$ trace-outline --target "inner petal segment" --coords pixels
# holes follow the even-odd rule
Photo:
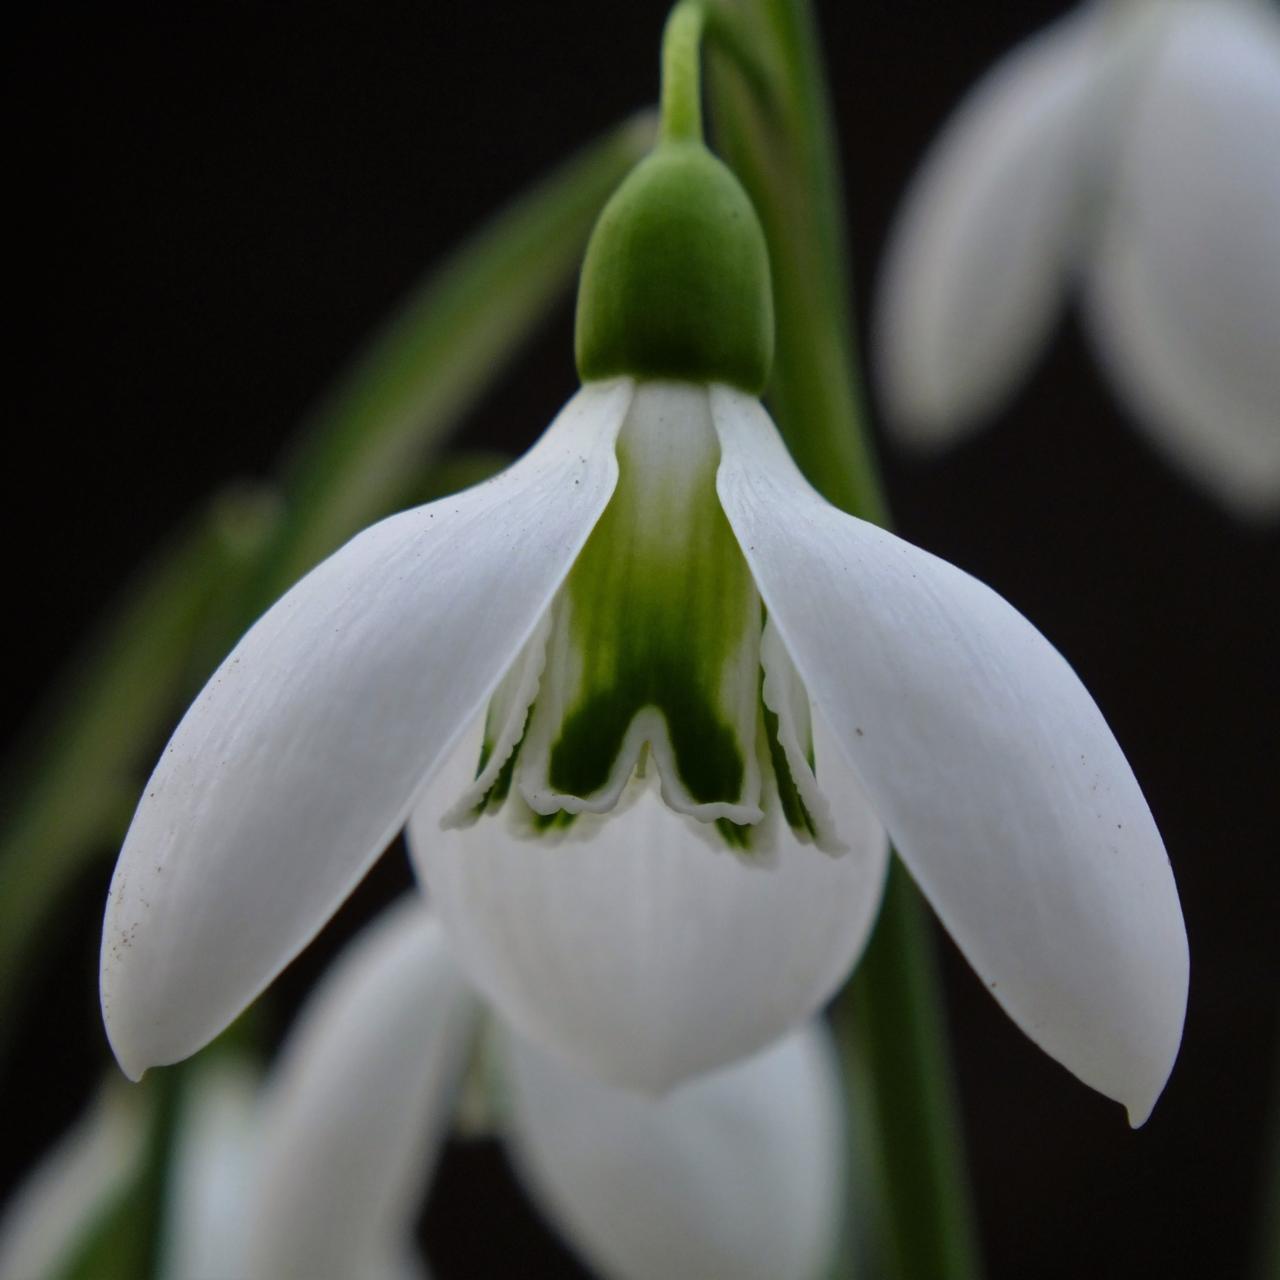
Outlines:
[[[667,805],[703,820],[747,824],[760,822],[760,770],[755,748],[759,699],[761,604],[754,583],[714,491],[720,450],[712,427],[706,390],[692,385],[648,383],[639,387],[617,443],[620,474],[617,488],[557,599],[542,679],[516,767],[516,786],[537,814],[603,812],[613,807],[636,767],[655,766]]]

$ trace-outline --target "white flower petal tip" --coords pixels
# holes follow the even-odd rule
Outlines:
[[[891,235],[877,297],[874,353],[889,423],[905,442],[921,447],[942,445],[992,412],[1026,370],[1057,315],[1065,291],[1077,227],[1083,116],[1098,67],[1098,24],[1092,14],[1067,17],[1010,54],[970,93],[947,125],[915,177]]]
[[[966,957],[1003,1007],[1033,1040],[1086,1083],[1125,1104],[1136,1124],[1145,1119],[1167,1079],[1181,1039],[1188,984],[1188,951],[1180,905],[1165,849],[1131,769],[1096,706],[1066,662],[1016,610],[968,574],[822,501],[801,476],[760,404],[738,392],[716,388],[712,406],[723,449],[718,481],[722,504],[751,566],[763,599],[814,704],[859,776],[908,868]]]
[[[594,1268],[619,1280],[702,1280],[716,1275],[744,1280],[814,1280],[825,1273],[834,1255],[842,1195],[843,1113],[833,1049],[824,1027],[812,1023],[756,1056],[686,1084],[665,1098],[655,1100],[580,1076],[509,1033],[504,1041],[512,1086],[511,1141],[516,1163],[533,1197]]]
[[[1268,519],[1280,515],[1280,274],[1280,16],[1266,4],[1209,3],[1172,6],[1144,66],[1143,82],[1114,164],[1114,188],[1089,268],[1085,304],[1099,354],[1137,418],[1172,461],[1245,518]]]
[[[536,446],[506,473],[461,494],[392,517],[363,532],[297,584],[243,638],[187,712],[145,789],[110,887],[101,954],[101,995],[108,1036],[128,1075],[188,1056],[222,1029],[310,939],[402,826],[415,796],[481,707],[547,607],[611,495],[618,474],[613,445],[633,392],[629,380],[592,385],[577,393]]]
[[[312,1280],[405,1275],[416,1211],[447,1130],[453,1096],[475,1028],[479,1007],[446,952],[441,932],[419,899],[411,898],[390,910],[347,949],[311,997],[287,1043],[263,1100],[259,1163],[249,1227],[251,1275]]]
[[[702,836],[694,820],[669,810],[648,785],[611,815],[583,815],[558,844],[521,837],[494,820],[465,832],[441,829],[440,819],[470,780],[476,747],[461,749],[437,778],[410,819],[409,844],[419,876],[468,976],[523,1035],[612,1084],[658,1095],[688,1078],[752,1053],[806,1020],[836,989],[860,954],[879,903],[888,858],[884,833],[846,768],[827,776],[839,753],[817,737],[817,766],[836,832],[848,851],[834,858],[794,839],[783,823],[777,856],[767,865],[752,865]]]

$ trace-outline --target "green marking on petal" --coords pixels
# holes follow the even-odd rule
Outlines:
[[[562,810],[551,814],[532,814],[532,827],[535,833],[540,834],[566,830],[572,825],[579,815]]]
[[[750,851],[753,835],[755,828],[748,825],[734,823],[727,819],[717,819],[715,825],[716,829],[729,847],[735,851],[744,853]]]
[[[481,811],[495,811],[501,807],[509,793],[519,753],[519,745],[517,745],[501,769],[493,785],[489,790],[480,806]]]
[[[817,837],[817,826],[802,797],[779,739],[779,717],[762,702],[761,706],[770,759],[784,819],[801,839],[812,839]],[[813,768],[813,757],[810,749],[809,762]]]
[[[517,775],[527,800],[539,812],[555,810],[571,797],[583,807],[610,808],[648,746],[660,775],[666,802],[691,813],[706,805],[719,807],[701,817],[759,821],[759,769],[753,750],[758,712],[760,604],[750,572],[716,497],[714,484],[718,455],[705,388],[684,384],[641,384],[618,440],[619,480],[614,495],[571,571],[558,606],[543,682],[530,722],[527,764]]]
[[[680,778],[692,799],[699,804],[739,800],[743,791],[745,763],[732,727],[717,718],[716,709],[693,673],[677,665],[661,645],[647,645],[648,637],[642,634],[618,657],[616,674],[603,690],[590,696],[567,720],[551,754],[549,777],[553,789],[575,796],[589,796],[605,788],[622,747],[624,734],[639,710],[654,707],[666,722]]]

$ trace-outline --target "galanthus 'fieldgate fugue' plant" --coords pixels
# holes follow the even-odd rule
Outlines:
[[[1187,983],[1186,942],[1173,877],[1154,821],[1115,738],[1070,667],[1018,612],[967,574],[822,500],[800,474],[759,399],[770,372],[773,326],[766,242],[744,189],[702,143],[696,84],[696,9],[679,7],[669,27],[662,140],[605,207],[587,251],[578,300],[577,361],[584,385],[528,455],[490,482],[370,527],[296,585],[241,640],[185,716],[146,787],[112,882],[102,946],[101,999],[113,1049],[129,1074],[189,1055],[226,1025],[316,932],[407,820],[416,867],[465,972],[522,1034],[613,1083],[657,1092],[751,1053],[805,1021],[851,971],[875,916],[886,865],[886,831],[956,942],[1002,1006],[1042,1048],[1143,1121],[1163,1086],[1180,1042]]]
[[[830,1263],[839,1221],[842,1117],[838,1078],[829,1035],[813,1022],[750,1059],[707,1075],[657,1099],[604,1085],[545,1055],[484,1012],[452,958],[438,923],[419,900],[409,899],[392,908],[353,942],[314,992],[289,1038],[262,1098],[258,1155],[241,1234],[250,1276],[279,1277],[387,1277],[417,1274],[414,1227],[458,1101],[459,1085],[474,1045],[488,1046],[472,1062],[469,1092],[488,1097],[488,1128],[502,1138],[532,1199],[600,1275],[621,1280],[698,1280],[711,1275],[763,1280],[816,1280]]]
[[[910,442],[929,447],[949,441],[996,407],[1022,376],[1058,315],[1069,285],[1080,284],[1086,329],[1136,420],[1172,461],[1245,516],[1273,516],[1280,508],[1280,93],[1280,13],[1260,0],[1092,0],[1007,55],[971,92],[940,136],[913,182],[892,238],[878,299],[877,354],[891,424]]]

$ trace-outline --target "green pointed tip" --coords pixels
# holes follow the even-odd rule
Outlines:
[[[732,172],[699,142],[665,142],[635,168],[604,208],[590,239],[579,283],[575,353],[583,382],[615,376],[726,383],[758,396],[766,385],[773,357],[774,323],[769,262],[764,235],[751,201]]]

